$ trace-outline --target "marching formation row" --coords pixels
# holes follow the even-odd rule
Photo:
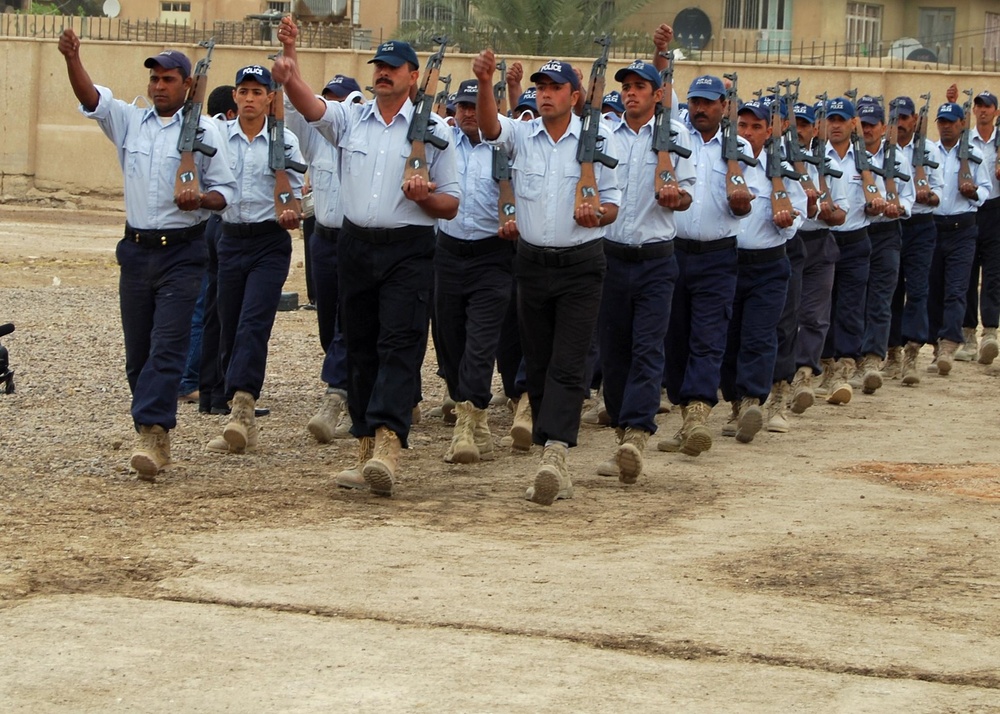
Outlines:
[[[447,37],[421,73],[417,54],[405,41],[386,41],[376,50],[368,102],[354,79],[337,74],[317,96],[300,76],[295,49],[297,26],[286,17],[277,31],[284,50],[271,65],[241,68],[233,86],[215,89],[202,116],[211,51],[197,66],[175,49],[148,58],[150,109],[129,105],[89,80],[72,29],[59,38],[72,86],[85,115],[95,119],[117,148],[125,178],[126,230],[118,250],[126,363],[138,440],[130,465],[147,481],[170,463],[169,438],[196,305],[202,292],[206,312],[199,390],[202,411],[232,412],[223,433],[207,445],[211,452],[245,453],[257,446],[256,407],[266,372],[267,345],[291,256],[290,230],[298,228],[306,186],[307,252],[323,349],[324,404],[307,427],[319,441],[351,436],[358,441],[358,460],[335,476],[337,485],[391,496],[420,393],[420,372],[430,331],[449,398],[443,407],[456,423],[444,461],[469,464],[493,459],[495,446],[487,416],[495,363],[516,413],[507,442],[516,449],[542,448],[525,497],[544,506],[574,494],[566,453],[576,443],[587,389],[599,388],[597,404],[584,418],[616,429],[616,449],[599,473],[636,483],[663,396],[680,407],[684,424],[656,448],[696,456],[713,445],[707,419],[721,396],[731,407],[722,434],[748,444],[761,429],[788,431],[787,410],[801,414],[819,397],[845,405],[858,389],[872,395],[888,377],[919,385],[917,355],[924,344],[934,344],[933,371],[946,376],[957,358],[991,363],[1000,353],[1000,193],[997,186],[998,100],[992,93],[948,88],[933,114],[938,141],[928,139],[932,96],[878,98],[847,89],[801,98],[797,79],[741,95],[736,74],[695,78],[680,105],[672,84],[671,27],[657,28],[653,61],[636,60],[613,75],[618,87],[605,93],[608,37],[587,81],[570,63],[553,58],[524,79],[524,68],[481,51],[455,95],[436,91]]]

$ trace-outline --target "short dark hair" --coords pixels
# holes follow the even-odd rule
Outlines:
[[[225,115],[230,111],[237,112],[238,108],[232,95],[235,87],[231,85],[224,85],[214,88],[207,99],[207,112],[209,116],[215,116],[220,114]]]

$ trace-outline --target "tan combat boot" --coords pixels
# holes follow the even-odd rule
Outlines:
[[[346,411],[346,402],[340,394],[328,391],[324,394],[319,411],[308,421],[307,428],[311,435],[320,443],[330,443],[336,436],[336,432],[342,411]]]
[[[615,444],[615,448],[610,458],[598,465],[596,471],[598,475],[606,477],[616,478],[620,478],[621,474],[616,458],[618,446],[623,443],[623,439],[625,434],[625,429],[620,427],[616,429]]]
[[[813,371],[811,367],[807,366],[803,366],[798,368],[791,384],[791,412],[797,414],[801,414],[807,409],[813,405],[815,401],[815,395],[812,387]]]
[[[910,341],[906,345],[903,351],[903,355],[901,367],[901,383],[905,386],[917,386],[920,382],[920,378],[917,363],[919,353],[922,345],[918,343]]]
[[[610,416],[605,406],[603,395],[603,389],[599,389],[595,399],[590,409],[582,413],[581,418],[581,423],[593,426],[606,426],[610,424]]]
[[[569,499],[573,497],[573,488],[566,461],[568,448],[560,444],[553,444],[544,446],[539,467],[535,477],[534,485],[528,488],[525,495],[527,499],[539,504],[548,506],[558,499]]]
[[[364,466],[373,456],[375,442],[374,437],[366,436],[358,439],[358,454],[356,464],[352,467],[339,472],[334,479],[337,487],[353,489],[368,489],[368,484],[362,473]]]
[[[532,444],[533,423],[531,405],[526,391],[517,401],[512,424],[509,434],[512,441],[511,446],[514,450],[529,451]]]
[[[939,346],[937,342],[933,343],[932,360],[925,369],[929,373],[938,373],[938,369],[937,362],[939,350]]]
[[[882,386],[883,382],[883,376],[880,367],[882,360],[877,354],[869,353],[863,358],[859,367],[861,374],[863,394],[872,394]]]
[[[680,452],[690,456],[697,456],[702,452],[710,450],[712,445],[712,437],[707,425],[707,421],[712,409],[712,405],[699,401],[693,401],[688,404],[688,409],[684,427],[685,435],[683,443],[680,448]]]
[[[252,395],[244,391],[238,391],[234,394],[231,404],[231,410],[230,418],[223,432],[223,436],[229,447],[230,453],[244,453],[248,447],[252,450],[256,444],[257,434],[255,415],[255,400]]]
[[[790,428],[786,412],[788,396],[791,392],[791,383],[784,381],[774,382],[766,407],[767,431],[775,433],[787,433]]]
[[[683,444],[684,436],[684,426],[688,421],[688,408],[685,406],[681,406],[680,409],[682,420],[682,425],[672,437],[660,440],[657,444],[657,450],[667,452],[678,452]]]
[[[837,376],[837,361],[831,358],[821,359],[821,367],[822,371],[820,377],[820,382],[815,388],[814,392],[818,395],[828,395]]]
[[[474,416],[475,406],[469,401],[456,403],[456,413],[457,419],[453,431],[453,438],[444,457],[444,462],[466,464],[477,463],[480,459],[480,454],[475,442],[474,433]]]
[[[722,427],[721,432],[722,436],[727,437],[735,437],[737,432],[737,428],[739,417],[739,401],[734,401],[730,403],[731,410],[726,422]]]
[[[139,429],[136,448],[130,459],[130,467],[137,471],[139,480],[150,482],[155,482],[155,476],[171,462],[169,433],[161,426],[157,425],[150,426],[142,425]]]
[[[852,358],[844,358],[838,360],[833,368],[833,376],[829,393],[826,401],[831,404],[845,404],[849,403],[853,395],[853,390],[848,381],[849,375],[853,374],[856,369],[855,360]]]
[[[350,438],[352,437],[351,430],[353,426],[353,421],[348,410],[346,403],[340,414],[334,432],[334,438],[341,439]]]
[[[887,356],[881,370],[884,378],[891,379],[897,379],[901,377],[903,352],[903,347],[889,347]]]
[[[971,361],[977,358],[978,346],[976,337],[977,333],[977,328],[970,328],[964,327],[962,331],[964,343],[956,349],[952,357],[953,361]],[[941,372],[939,368],[939,374],[947,374],[947,372]]]
[[[750,397],[744,397],[740,403],[736,437],[737,441],[744,443],[750,443],[754,437],[762,428],[764,415],[758,399]]]
[[[480,461],[491,461],[494,457],[494,448],[493,437],[489,427],[488,418],[488,410],[474,408],[472,413],[473,423],[473,436],[476,447],[478,449]]]
[[[625,429],[615,454],[615,459],[619,473],[619,480],[626,484],[634,484],[642,473],[643,467],[643,453],[650,436],[650,432],[630,427]]]
[[[397,434],[384,426],[379,426],[376,431],[375,443],[372,457],[363,467],[362,474],[372,493],[381,496],[391,496],[401,450],[401,443]]]
[[[937,364],[938,374],[942,376],[946,376],[950,373],[956,353],[959,347],[958,343],[945,339],[940,339],[939,343],[937,359]]]
[[[990,365],[1000,354],[1000,344],[997,337],[997,328],[984,327],[978,355],[978,363],[985,365]]]

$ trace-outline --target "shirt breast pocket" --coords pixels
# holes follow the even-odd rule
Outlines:
[[[534,200],[538,198],[543,188],[543,173],[541,169],[526,165],[523,161],[516,160],[512,165],[512,176],[513,184],[516,196],[528,200]]]
[[[150,165],[151,146],[132,140],[126,142],[124,149],[126,174],[131,177],[137,176],[141,175],[145,168]]]
[[[367,160],[368,148],[364,143],[349,138],[346,142],[342,142],[339,146],[341,150],[343,159],[342,163],[348,174],[355,176],[359,176],[362,174],[364,162]]]
[[[711,183],[711,191],[717,202],[721,205],[725,205],[727,200],[727,177],[728,167],[725,162],[719,161],[712,166]]]

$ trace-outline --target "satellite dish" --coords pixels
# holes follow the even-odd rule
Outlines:
[[[712,26],[709,17],[699,8],[692,7],[681,10],[675,18],[673,25],[674,34],[677,41],[685,48],[701,50],[712,40]]]
[[[105,16],[111,18],[117,17],[121,11],[121,6],[119,0],[106,0],[103,4],[102,10]]]
[[[907,55],[906,60],[925,62],[937,62],[938,59],[936,54],[931,49],[920,47],[922,48],[915,49]]]

